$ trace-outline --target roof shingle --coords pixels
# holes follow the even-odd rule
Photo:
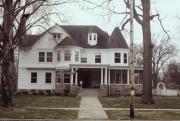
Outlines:
[[[123,48],[128,49],[128,46],[125,39],[124,38],[119,28],[117,26],[113,31],[111,35],[108,40],[107,46],[109,47],[107,48]]]

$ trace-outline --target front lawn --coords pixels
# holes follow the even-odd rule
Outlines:
[[[158,119],[165,120],[179,120],[180,118],[180,111],[135,111],[135,119],[148,120],[160,120]],[[113,119],[113,120],[117,119],[126,120],[130,119],[129,116],[129,111],[122,111],[118,110],[115,110],[111,111],[106,111],[107,115],[108,115],[109,119]]]
[[[154,98],[155,104],[151,105],[146,105],[141,103],[141,97],[135,97],[135,108],[160,108],[164,109],[168,108],[173,109],[180,109],[180,97],[166,97],[158,96],[154,96]],[[104,108],[129,108],[129,100],[130,100],[128,96],[127,97],[123,97],[123,96],[121,97],[103,97],[99,98],[100,101]]]
[[[46,108],[44,107],[51,108],[70,108],[79,107],[80,103],[80,98],[76,97],[68,97],[54,96],[50,96],[42,95],[44,96],[34,95],[17,95],[13,98],[15,98],[15,107],[19,108],[26,107],[42,107]]]
[[[1,121],[3,119],[76,119],[78,114],[78,111],[73,110],[69,111],[65,110],[52,110],[48,109],[44,110],[38,109],[22,109],[18,108],[8,109],[0,108],[0,117]]]

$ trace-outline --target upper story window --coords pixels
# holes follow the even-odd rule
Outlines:
[[[61,61],[61,51],[59,49],[57,52],[57,61]]]
[[[92,40],[92,35],[90,33],[89,38],[89,40]]]
[[[75,51],[75,61],[78,62],[79,60],[79,51]]]
[[[64,57],[65,62],[66,61],[70,61],[71,59],[71,51],[69,50],[65,50]]]
[[[121,53],[114,53],[114,62],[117,63],[121,63]]]
[[[85,57],[83,58],[81,58],[81,63],[87,63],[87,58]]]
[[[46,75],[45,79],[45,83],[51,83],[51,73],[46,73],[45,77]]]
[[[45,52],[39,52],[39,62],[45,62]]]
[[[124,53],[124,63],[128,64],[127,63],[127,53]]]
[[[31,83],[37,83],[37,72],[31,72]]]
[[[47,62],[52,62],[53,58],[52,59],[53,55],[52,52],[47,52]]]
[[[94,35],[94,40],[97,40],[97,34]]]
[[[97,33],[88,33],[88,44],[92,46],[97,44]]]
[[[99,53],[95,55],[95,63],[101,63],[101,54]]]
[[[53,38],[55,39],[59,39],[61,36],[61,34],[59,33],[53,33]]]

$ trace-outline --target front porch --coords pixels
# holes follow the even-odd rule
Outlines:
[[[100,89],[100,94],[101,96],[120,95],[129,95],[130,88],[129,81],[129,71],[128,67],[119,67],[117,68],[109,67],[109,65],[71,65],[71,68],[67,70],[60,70],[56,71],[57,78],[56,81],[56,87],[55,91],[58,93],[63,93],[68,92],[70,96],[71,95],[77,95],[80,89],[83,88],[96,89]],[[142,84],[138,84],[143,81],[141,81],[141,71],[137,70],[135,72],[135,88],[138,92],[138,94],[141,92],[142,88]],[[82,85],[80,85],[80,81],[82,81]]]

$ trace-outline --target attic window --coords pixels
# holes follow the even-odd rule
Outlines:
[[[89,40],[92,40],[92,35],[89,35]]]
[[[94,40],[97,40],[97,35],[95,33],[94,38]]]
[[[60,38],[61,34],[59,33],[53,33],[53,38],[55,39]]]
[[[88,44],[93,46],[94,45],[98,44],[97,43],[97,33],[89,33],[88,36]]]

